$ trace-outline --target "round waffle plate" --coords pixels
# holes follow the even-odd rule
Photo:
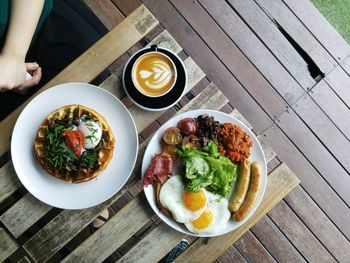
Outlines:
[[[133,120],[127,109],[118,99],[108,92],[93,85],[81,83],[68,83],[53,87],[43,92],[33,99],[25,108],[20,115],[13,130],[11,145],[11,152],[13,165],[18,176],[22,183],[30,193],[43,202],[55,207],[66,209],[81,209],[97,205],[101,203],[109,198],[119,191],[128,179],[134,167],[138,150],[138,134]],[[76,184],[71,184],[56,178],[50,175],[40,166],[35,157],[33,149],[33,144],[38,128],[47,115],[54,110],[66,105],[77,104],[83,105],[95,110],[105,117],[111,128],[115,136],[115,142],[114,155],[106,169],[96,178],[87,182]]]

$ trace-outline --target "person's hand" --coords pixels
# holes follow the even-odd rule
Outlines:
[[[34,86],[38,84],[41,78],[42,74],[41,69],[37,63],[24,63],[24,61],[13,56],[8,56],[2,55],[0,58],[0,92],[11,90],[21,93],[25,93],[29,88]],[[32,75],[32,78],[26,79],[26,71]]]

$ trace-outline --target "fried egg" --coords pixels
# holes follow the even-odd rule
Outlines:
[[[228,200],[218,195],[206,191],[208,202],[207,207],[199,217],[191,222],[185,224],[189,231],[199,234],[211,234],[216,232],[225,227],[230,218],[231,214],[228,208]]]
[[[168,209],[171,213],[175,221],[182,223],[189,223],[197,219],[203,212],[207,206],[207,201],[206,190],[202,189],[197,192],[191,192],[187,190],[181,176],[177,175],[173,176],[164,183],[161,189],[159,199],[162,206]]]
[[[96,147],[100,141],[102,136],[102,130],[100,126],[96,122],[92,121],[88,120],[90,121],[83,121],[79,123],[78,129],[84,136],[84,148],[87,149],[92,149]]]

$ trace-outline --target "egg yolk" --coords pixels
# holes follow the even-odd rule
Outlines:
[[[201,209],[205,207],[206,203],[206,197],[204,192],[202,191],[196,192],[192,192],[185,190],[183,196],[183,202],[186,208],[190,210],[191,211],[196,211]]]
[[[213,219],[213,216],[211,212],[209,211],[204,211],[200,216],[200,217],[195,220],[191,222],[194,228],[195,227],[197,229],[204,229],[208,227],[211,223]]]

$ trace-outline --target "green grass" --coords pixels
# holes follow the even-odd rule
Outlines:
[[[311,0],[313,3],[319,10],[346,41],[350,44],[350,0]]]

